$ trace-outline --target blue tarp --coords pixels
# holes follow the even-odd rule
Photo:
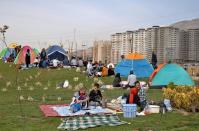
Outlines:
[[[63,48],[57,45],[52,45],[54,46],[49,47],[47,51],[47,55],[50,60],[57,59],[60,61],[62,61],[66,59],[68,59],[66,52]]]
[[[135,75],[139,78],[149,77],[153,71],[153,69],[151,65],[150,65],[146,59],[125,59],[123,60],[117,65],[115,69],[115,73],[120,73],[121,76],[126,77],[128,76],[131,70],[133,70]]]
[[[152,80],[152,86],[158,86],[167,85],[171,82],[172,82],[176,85],[187,85],[191,86],[195,85],[191,77],[190,76],[183,68],[176,64],[167,64],[163,66],[157,73]]]

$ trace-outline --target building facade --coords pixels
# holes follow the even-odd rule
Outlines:
[[[188,51],[188,61],[191,62],[199,62],[199,29],[189,29],[188,32],[188,44],[189,42]]]
[[[94,41],[93,46],[93,61],[97,61],[97,62],[101,61],[103,63],[109,63],[111,60],[111,46],[112,48],[111,43],[111,41]]]
[[[127,32],[120,33],[116,33],[111,35],[111,42],[112,46],[111,51],[111,62],[115,64],[119,62],[121,60],[121,56],[124,55],[126,55],[132,52],[133,38],[133,31],[125,31]]]

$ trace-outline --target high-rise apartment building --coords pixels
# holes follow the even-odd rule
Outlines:
[[[133,44],[132,48],[133,46],[132,51],[134,53],[139,53],[145,55],[145,58],[147,54],[146,49],[146,30],[144,29],[140,29],[133,32]]]
[[[119,62],[121,59],[121,55],[126,55],[132,52],[133,35],[133,32],[131,31],[125,31],[127,32],[112,34],[111,37],[112,48],[111,53],[111,62],[115,64]]]
[[[147,58],[149,62],[151,62],[152,52],[156,53],[157,54],[158,37],[158,34],[159,26],[154,26],[150,28],[147,28],[146,33],[146,38],[145,43],[146,41],[145,46],[146,44],[145,48],[146,47],[145,51],[146,51],[145,57]]]
[[[191,62],[199,62],[199,29],[189,29],[188,32],[188,44],[189,42],[188,51],[188,60]]]
[[[144,54],[147,59],[148,59],[150,63],[151,61],[152,52],[154,52],[157,56],[158,63],[162,63],[170,61],[175,61],[181,59],[179,50],[180,46],[179,40],[180,34],[179,29],[172,27],[164,27],[154,26],[151,28],[147,28],[146,32],[144,48],[145,52]]]

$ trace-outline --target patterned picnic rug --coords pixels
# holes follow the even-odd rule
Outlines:
[[[106,125],[109,126],[116,126],[124,124],[128,123],[127,122],[121,121],[120,120],[118,116],[116,115],[106,115],[100,116],[102,115],[99,115],[95,116],[84,116],[78,117],[64,118],[62,123],[57,127],[58,129],[67,130],[71,130],[84,129],[94,127]]]

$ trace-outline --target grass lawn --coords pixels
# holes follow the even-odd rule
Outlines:
[[[80,83],[84,84],[86,88],[90,88],[94,80],[88,78],[83,74],[75,72],[75,70],[57,69],[52,70],[46,69],[15,70],[17,69],[11,64],[7,64],[0,62],[0,131],[54,131],[58,130],[57,127],[61,122],[60,118],[45,118],[39,108],[39,104],[52,104],[69,103],[73,94],[76,90],[74,88],[70,89],[56,89],[56,85],[60,82],[67,79],[73,87]],[[110,127],[106,126],[94,128],[86,129],[89,131],[108,131],[112,130],[117,131],[147,130],[159,131],[160,130],[183,130],[187,131],[189,130],[193,131],[194,130],[199,131],[199,113],[189,113],[188,115],[184,115],[178,112],[173,112],[171,113],[167,113],[162,116],[159,114],[152,114],[147,116],[139,117],[132,119],[124,119],[121,114],[120,117],[121,119],[129,122],[129,124],[115,127]],[[104,90],[103,96],[109,100],[116,98],[121,95],[128,91],[121,89],[116,89],[112,90]],[[162,99],[162,94],[161,90],[155,89],[150,89],[148,92],[149,99],[156,101]],[[111,84],[113,79],[111,76],[106,78],[99,78],[106,84]],[[21,104],[19,104],[19,96],[23,96],[26,100],[29,95],[34,99],[32,102],[25,100],[21,101]],[[75,77],[79,77],[79,81],[76,82],[72,80]],[[56,99],[61,96],[62,100],[60,102]],[[42,100],[42,96],[46,97],[45,101]],[[17,89],[19,86],[21,89],[19,92]],[[4,91],[6,87],[7,91]]]

